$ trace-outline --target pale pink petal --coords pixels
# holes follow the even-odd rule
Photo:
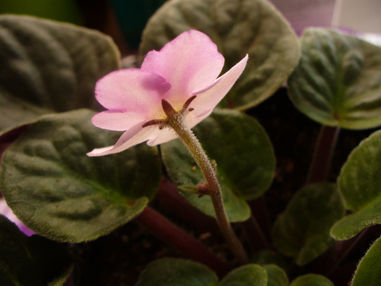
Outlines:
[[[153,51],[148,53],[143,62],[141,69],[145,71],[154,73],[159,75],[166,79],[171,85],[171,89],[163,96],[177,111],[189,97],[193,91],[202,89],[212,84],[221,72],[224,62],[224,58],[218,51],[216,46],[207,35],[195,30],[191,30],[181,34],[173,40],[165,45],[159,52]]]
[[[216,106],[223,98],[231,88],[239,77],[243,71],[246,65],[248,58],[247,54],[241,61],[234,66],[227,72],[208,87],[202,90],[192,93],[197,96],[191,104],[190,107],[195,109],[187,115],[187,124],[189,128],[191,128],[210,115],[213,110]]]
[[[111,130],[119,131],[123,131],[127,130],[138,123],[143,121],[146,119],[144,114],[133,112],[126,112],[109,110],[107,111],[101,112],[93,116],[92,123],[96,126],[100,128]]]
[[[30,236],[36,233],[34,232],[25,226],[17,217],[13,212],[12,210],[7,204],[4,198],[0,198],[0,214],[4,215],[6,217],[11,221],[17,225],[21,232],[22,231],[25,235]]]
[[[159,110],[162,95],[170,88],[170,84],[161,76],[137,69],[122,69],[108,74],[98,81],[95,88],[96,99],[107,109],[122,112],[133,112],[142,114],[148,117]]]

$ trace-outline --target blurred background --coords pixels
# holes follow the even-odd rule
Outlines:
[[[157,9],[168,0],[49,0],[0,0],[0,13],[23,14],[67,22],[98,30],[111,36],[117,44],[123,55],[134,54],[138,48],[141,38],[141,34],[148,20]],[[377,38],[377,34],[381,34],[381,18],[379,14],[381,10],[381,0],[270,0],[283,14],[289,21],[299,35],[307,27],[313,26],[330,27],[341,27],[353,31],[365,33],[373,33],[369,36]]]

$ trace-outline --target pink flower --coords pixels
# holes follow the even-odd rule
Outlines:
[[[185,103],[188,111],[184,115],[184,122],[190,129],[210,115],[215,107],[224,97],[244,70],[248,59],[247,55],[238,63],[222,76],[218,78],[224,64],[224,57],[218,52],[217,47],[207,35],[195,30],[191,30],[181,34],[163,47],[160,51],[152,51],[147,54],[140,69],[124,69],[112,72],[99,80],[95,88],[96,98],[107,110],[97,114],[92,118],[92,122],[95,126],[105,129],[120,131],[125,131],[115,145],[94,150],[87,155],[92,156],[99,156],[121,152],[132,146],[148,140],[147,144],[153,146],[167,142],[178,137],[176,133],[170,128],[164,128],[159,124],[145,124],[154,120],[160,121],[167,118],[162,105],[163,100],[167,102],[177,111],[182,110]]]
[[[35,232],[34,232],[25,226],[17,217],[13,212],[12,210],[7,204],[4,198],[0,198],[0,214],[1,214],[6,217],[11,221],[17,225],[20,230],[21,231],[28,236],[35,234]]]

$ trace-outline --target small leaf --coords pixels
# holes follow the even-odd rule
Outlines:
[[[25,16],[5,15],[0,15],[0,44],[1,48],[0,59],[0,132],[34,121],[43,114],[66,111],[84,107],[91,108],[99,107],[93,94],[96,81],[103,76],[119,67],[119,53],[115,45],[110,38],[98,32],[68,24],[62,23]]]
[[[143,35],[140,51],[141,56],[154,49],[159,50],[168,42],[184,31],[195,29],[206,33],[218,47],[219,52],[225,57],[225,70],[229,69],[239,61],[247,54],[249,54],[249,60],[245,70],[228,95],[223,105],[243,110],[255,106],[270,96],[281,86],[291,73],[297,64],[300,56],[299,42],[293,30],[280,13],[268,0],[244,0],[240,1],[222,0],[172,0],[163,5],[149,21]]]
[[[28,237],[19,230],[16,225],[11,222],[5,217],[0,214],[0,285],[36,286],[49,285],[62,286],[68,277],[73,267],[70,257],[66,251],[61,245],[57,243],[36,235]]]
[[[140,276],[139,283],[135,286],[211,286],[215,286],[218,281],[217,275],[207,267],[201,264],[192,261],[170,258],[164,258],[149,263],[147,267]]]
[[[194,128],[194,132],[200,141],[209,157],[218,163],[218,176],[229,221],[245,221],[250,215],[250,210],[245,200],[253,199],[262,195],[267,189],[272,181],[275,165],[274,153],[268,137],[264,130],[256,120],[238,111],[226,110],[215,110],[214,113]],[[174,140],[161,146],[162,158],[168,173],[176,186],[186,185],[195,187],[201,182],[205,180],[201,171],[188,151],[179,140]],[[214,210],[210,196],[199,197],[191,193],[181,192],[190,203],[208,215],[214,216]]]
[[[335,184],[329,183],[318,183],[305,186],[297,192],[281,217],[275,222],[272,235],[274,243],[278,250],[285,255],[295,257],[297,264],[304,265],[317,257],[330,247],[330,245],[334,242],[330,235],[330,229],[335,222],[345,215],[344,207]]]
[[[349,156],[347,161],[342,168],[338,181],[339,190],[345,202],[346,208],[352,211],[352,213],[336,223],[332,228],[331,233],[334,238],[340,240],[348,239],[354,236],[363,229],[369,226],[381,223],[381,176],[380,178],[381,168],[380,160],[381,154],[381,131],[376,131],[366,139],[363,140],[352,152]]]
[[[334,286],[334,284],[329,280],[325,277],[320,275],[312,274],[308,274],[299,277],[293,281],[292,282],[290,286]]]
[[[361,260],[355,273],[352,282],[351,286],[364,286],[362,285],[371,286],[377,286],[381,285],[381,266],[380,262],[381,252],[381,238],[378,238],[375,243],[371,246],[365,255]]]
[[[287,286],[289,285],[289,281],[286,272],[281,268],[276,265],[272,264],[261,266],[266,270],[268,277],[268,281],[267,286]]]
[[[119,132],[112,132],[93,127],[90,119],[95,114],[87,109],[63,113],[47,115],[31,125],[4,153],[0,174],[0,187],[9,206],[25,225],[36,232],[54,240],[76,242],[90,240],[106,234],[137,216],[154,196],[160,181],[160,163],[156,149],[143,144],[137,146],[119,154],[94,158],[90,158],[85,154],[94,148],[111,145],[116,142]]]
[[[301,38],[302,48],[302,56],[298,66],[288,81],[291,99],[297,108],[307,116],[323,125],[336,126],[352,129],[362,129],[375,127],[381,124],[381,47],[376,46],[352,36],[325,29],[312,28],[304,31]]]
[[[267,286],[267,274],[265,269],[258,265],[252,264],[248,264],[250,265],[245,265],[237,268],[224,277],[217,285],[220,286]]]

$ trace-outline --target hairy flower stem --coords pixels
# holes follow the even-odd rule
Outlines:
[[[211,197],[213,204],[218,224],[230,248],[240,264],[247,264],[249,261],[246,253],[240,241],[235,234],[229,221],[228,220],[223,202],[222,195],[217,176],[206,154],[197,138],[189,128],[183,123],[183,114],[180,113],[176,114],[168,114],[166,111],[168,117],[166,124],[173,128],[194,158],[201,170],[207,182],[207,187],[208,193]]]

